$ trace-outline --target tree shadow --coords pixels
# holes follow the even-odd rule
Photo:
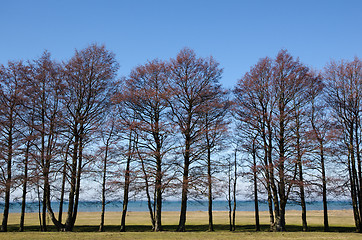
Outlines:
[[[99,232],[99,225],[76,225],[73,230],[75,232]],[[152,228],[148,225],[129,225],[125,227],[127,232],[151,232]],[[204,232],[208,231],[208,225],[206,224],[204,225],[186,225],[186,232]],[[330,232],[355,232],[355,227],[330,226]],[[236,228],[236,232],[255,232],[255,225],[237,225]],[[120,232],[120,226],[118,225],[104,225],[104,232]],[[228,224],[214,224],[214,231],[229,231],[230,228]],[[302,226],[294,225],[287,225],[286,228],[287,232],[302,232]],[[30,226],[25,226],[23,231],[30,232],[37,232],[41,231],[40,227],[35,225]],[[163,231],[170,232],[175,232],[177,228],[177,225],[163,225]],[[307,230],[310,232],[324,232],[323,226],[312,226]],[[8,232],[16,232],[20,229],[18,223],[13,225],[8,225]],[[260,225],[260,230],[263,232],[270,232],[270,225],[264,224],[266,225]],[[48,225],[48,232],[57,232],[57,229],[52,225]]]

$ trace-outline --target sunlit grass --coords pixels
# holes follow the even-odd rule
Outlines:
[[[329,220],[332,232],[328,233],[323,232],[323,211],[308,211],[308,223],[310,227],[310,232],[305,233],[301,232],[301,215],[300,211],[287,211],[287,228],[288,232],[282,233],[274,233],[268,232],[269,226],[269,217],[267,212],[260,212],[260,220],[262,231],[257,234],[254,229],[254,212],[237,212],[236,219],[237,228],[235,233],[228,231],[228,213],[219,211],[213,213],[214,215],[215,232],[207,232],[208,217],[206,212],[199,211],[187,213],[186,233],[181,233],[175,232],[178,222],[179,212],[163,212],[162,219],[164,226],[164,232],[156,233],[151,232],[150,219],[148,212],[129,212],[126,219],[127,229],[127,233],[119,233],[120,212],[107,212],[105,219],[105,233],[99,233],[98,229],[100,218],[100,213],[90,212],[80,212],[77,219],[76,226],[73,233],[58,233],[54,227],[50,227],[50,232],[45,233],[39,232],[39,222],[37,213],[30,213],[26,214],[25,223],[26,227],[24,233],[15,232],[18,230],[20,214],[16,213],[10,214],[9,221],[9,233],[0,233],[0,239],[103,239],[200,239],[309,239],[361,239],[361,235],[354,232],[354,224],[352,210],[333,210],[329,212]],[[52,226],[50,220],[48,219],[49,226]]]

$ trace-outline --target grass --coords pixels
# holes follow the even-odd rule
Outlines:
[[[348,210],[335,210],[329,212],[329,220],[331,228],[331,232],[323,233],[323,215],[322,211],[309,211],[308,216],[309,232],[302,232],[300,211],[288,211],[286,216],[287,226],[287,232],[277,233],[268,232],[269,228],[269,220],[267,212],[260,212],[261,232],[254,232],[254,212],[237,212],[236,221],[237,227],[236,232],[230,232],[228,224],[228,212],[214,212],[214,216],[215,232],[207,232],[208,226],[208,222],[207,212],[187,212],[187,224],[186,228],[187,232],[183,233],[174,232],[177,227],[179,212],[164,212],[162,218],[165,231],[158,233],[151,232],[150,221],[149,216],[147,212],[129,212],[126,219],[127,228],[127,232],[123,233],[119,232],[120,212],[110,212],[106,213],[105,222],[105,232],[101,233],[98,232],[100,213],[88,212],[82,212],[78,214],[76,225],[73,233],[58,233],[54,227],[49,228],[50,232],[39,232],[37,213],[27,213],[25,220],[25,232],[21,233],[18,232],[20,214],[14,213],[10,214],[9,221],[9,233],[0,233],[0,239],[54,239],[58,240],[67,239],[105,239],[109,240],[116,239],[241,239],[339,239],[362,239],[361,235],[353,232],[355,231],[352,211]],[[48,218],[50,226],[52,225]]]

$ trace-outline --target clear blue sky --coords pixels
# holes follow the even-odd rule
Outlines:
[[[302,62],[319,70],[331,59],[351,59],[355,56],[362,57],[362,1],[336,0],[290,0],[286,1],[268,0],[257,0],[251,1],[233,0],[146,0],[142,1],[72,0],[0,0],[0,64],[6,64],[8,60],[31,59],[38,57],[47,48],[56,60],[65,60],[71,57],[75,49],[81,49],[92,43],[105,44],[107,48],[115,53],[120,66],[120,76],[127,75],[133,67],[155,58],[168,59],[175,56],[180,49],[186,46],[194,49],[199,56],[213,55],[224,69],[222,82],[225,87],[232,87],[241,76],[262,57],[269,56],[274,57],[281,48],[286,48],[293,56],[299,56]]]

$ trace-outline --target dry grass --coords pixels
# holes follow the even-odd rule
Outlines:
[[[67,239],[105,239],[109,240],[116,239],[241,239],[300,239],[362,239],[360,234],[354,233],[354,222],[351,210],[333,210],[329,212],[329,221],[333,232],[327,233],[322,232],[323,218],[323,211],[308,211],[308,222],[311,232],[305,233],[301,232],[301,215],[300,211],[288,211],[286,219],[288,232],[282,233],[274,233],[268,232],[268,226],[269,220],[267,212],[260,212],[260,222],[262,225],[262,232],[254,232],[254,212],[237,212],[237,232],[228,232],[228,212],[214,212],[215,232],[207,232],[207,212],[187,212],[187,230],[190,232],[182,233],[174,232],[178,222],[179,212],[164,212],[162,218],[166,231],[158,233],[154,233],[150,231],[150,220],[147,212],[129,212],[127,218],[127,233],[118,233],[121,212],[110,212],[106,213],[106,232],[102,233],[97,232],[99,223],[100,213],[90,212],[79,212],[74,233],[57,233],[53,227],[52,232],[42,233],[38,231],[38,215],[35,213],[27,213],[25,221],[27,227],[25,233],[17,233],[19,219],[20,215],[16,213],[10,214],[9,221],[9,229],[14,232],[0,233],[0,239],[54,239],[58,240]]]
[[[354,225],[352,210],[329,210],[329,222],[331,226],[342,226],[353,227]],[[128,212],[126,220],[126,225],[150,225],[149,212]],[[100,220],[100,213],[96,212],[80,212],[78,215],[76,225],[98,225]],[[208,217],[207,212],[201,211],[187,212],[187,225],[199,225],[208,224]],[[247,225],[254,224],[254,212],[244,211],[238,211],[236,214],[236,225]],[[308,211],[307,216],[308,225],[314,226],[323,225],[323,211]],[[179,212],[162,212],[162,220],[164,225],[178,225]],[[287,211],[286,219],[287,225],[301,225],[301,211],[290,210],[292,211]],[[106,212],[105,219],[105,225],[119,225],[121,214],[120,212]],[[228,224],[228,212],[222,211],[213,212],[214,224]],[[38,225],[38,213],[27,213],[25,217],[25,225]],[[19,213],[12,213],[9,217],[9,224],[11,225],[19,223],[20,215]],[[269,219],[268,212],[260,212],[260,224],[269,224]],[[48,219],[50,226],[52,222]]]

